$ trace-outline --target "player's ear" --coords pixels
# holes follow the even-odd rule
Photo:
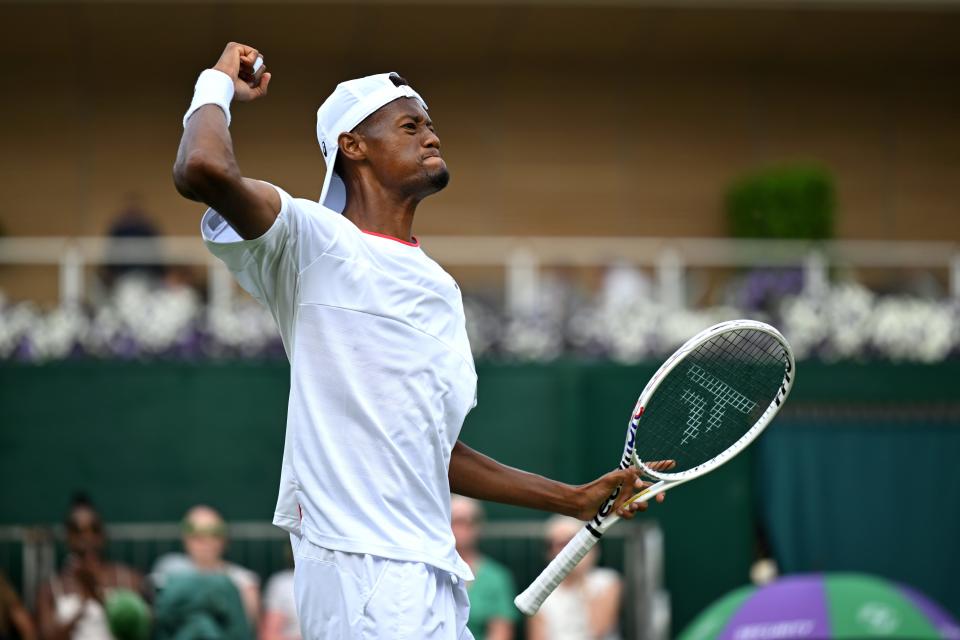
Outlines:
[[[357,161],[365,159],[366,155],[366,146],[361,135],[352,131],[347,133],[341,133],[338,138],[339,152],[341,156],[353,161]]]

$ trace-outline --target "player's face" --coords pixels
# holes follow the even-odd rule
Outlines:
[[[442,189],[449,183],[449,172],[440,152],[440,142],[428,113],[415,98],[402,98],[387,104],[376,113],[376,117],[364,131],[368,161],[383,185],[421,199]]]

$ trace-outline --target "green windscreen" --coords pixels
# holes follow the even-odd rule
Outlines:
[[[788,360],[783,346],[771,334],[753,329],[736,329],[715,336],[694,349],[672,370],[653,393],[639,422],[636,449],[638,458],[644,462],[673,459],[678,464],[670,473],[685,471],[711,460],[734,444],[754,425],[776,396],[783,382]]]

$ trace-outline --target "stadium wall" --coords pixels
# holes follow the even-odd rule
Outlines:
[[[244,173],[275,182],[297,196],[317,198],[324,169],[315,138],[314,111],[339,80],[393,68],[405,74],[429,101],[452,173],[451,187],[422,205],[417,234],[723,236],[722,194],[732,178],[757,166],[798,160],[819,161],[837,175],[840,238],[939,239],[960,237],[960,170],[955,149],[960,86],[951,80],[960,61],[960,11],[834,8],[809,9],[645,8],[644,4],[456,3],[41,3],[4,4],[5,18],[19,27],[6,34],[5,79],[19,97],[0,102],[0,119],[5,125],[0,154],[5,189],[0,190],[0,225],[7,235],[95,235],[105,233],[130,191],[140,193],[164,234],[196,235],[201,208],[177,196],[170,177],[185,109],[198,71],[213,64],[228,39],[261,46],[274,76],[269,97],[257,105],[234,105],[231,130]],[[53,269],[0,268],[0,286],[10,297],[54,301],[57,281]]]
[[[667,506],[651,511],[665,533],[667,576],[677,629],[716,596],[747,581],[747,572],[755,552],[755,525],[762,521],[779,561],[787,571],[859,569],[909,581],[960,613],[960,601],[951,581],[960,571],[956,540],[960,538],[960,484],[951,461],[960,459],[960,423],[950,382],[960,374],[958,363],[924,366],[802,363],[789,408],[757,446],[704,481],[692,483],[670,495]],[[289,370],[284,363],[181,364],[173,363],[70,362],[40,366],[0,364],[0,524],[57,522],[61,519],[72,491],[89,490],[109,521],[176,521],[190,505],[206,501],[221,509],[229,519],[266,520],[272,514],[281,457]],[[566,362],[548,365],[480,363],[479,406],[469,415],[462,434],[464,441],[506,463],[578,484],[607,471],[621,447],[626,416],[654,367]],[[489,511],[493,519],[531,517],[530,511],[492,505]]]

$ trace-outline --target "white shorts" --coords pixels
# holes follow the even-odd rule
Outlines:
[[[303,640],[474,640],[466,625],[470,609],[465,582],[452,574],[423,563],[392,560],[376,556],[330,550],[313,544],[303,538],[291,535],[295,561],[295,596]]]

